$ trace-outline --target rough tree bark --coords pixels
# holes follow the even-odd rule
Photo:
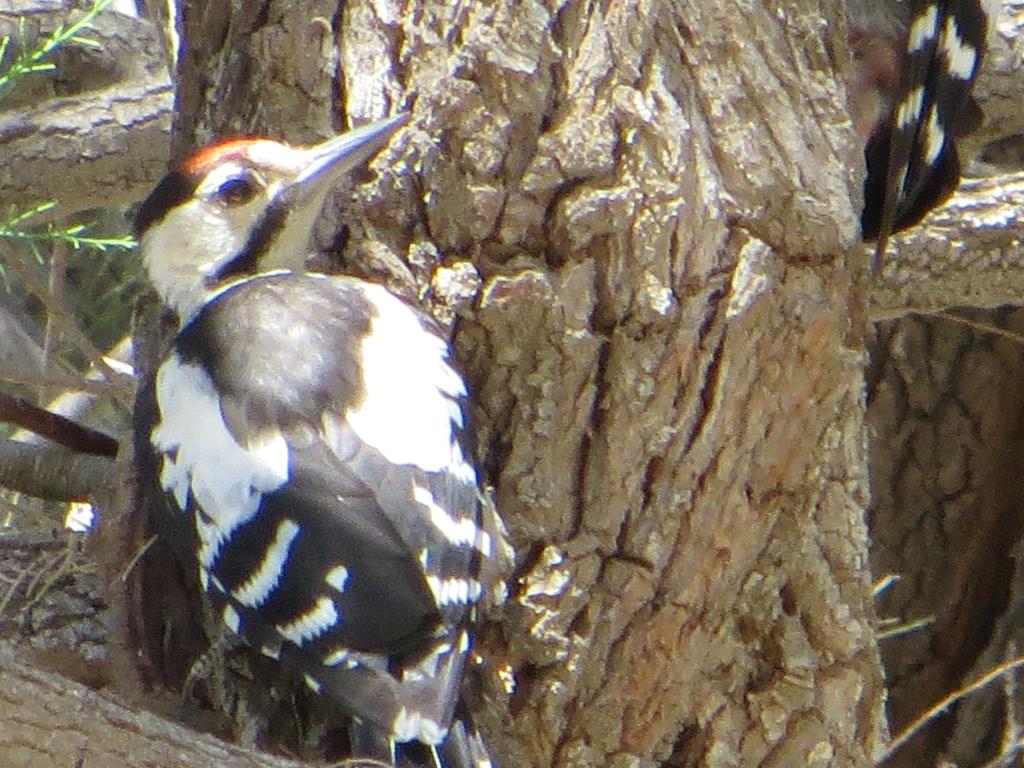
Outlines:
[[[125,206],[142,198],[165,171],[172,96],[162,44],[152,25],[142,20],[110,12],[99,15],[88,34],[99,46],[70,43],[61,47],[49,61],[57,66],[51,73],[30,76],[0,102],[0,150],[3,154],[3,179],[0,185],[0,206],[25,208],[49,200],[60,200],[60,215],[67,216],[84,209]],[[31,49],[69,17],[70,8],[44,0],[6,0],[0,11],[0,35],[12,38],[8,58],[23,47]]]
[[[868,381],[872,468],[872,571],[879,577],[892,573],[901,579],[878,600],[879,615],[908,623],[924,619],[925,625],[881,643],[889,689],[890,727],[900,731],[926,707],[1022,653],[1020,536],[1022,412],[1022,317],[1008,305],[1021,304],[1024,189],[1022,138],[1024,7],[1008,3],[1002,10],[977,89],[986,113],[985,130],[963,149],[969,158],[986,142],[985,160],[1001,163],[1005,175],[966,183],[957,198],[899,241],[895,256],[871,291],[874,316],[894,318],[913,310],[934,314],[948,307],[985,308],[956,310],[975,326],[947,318],[915,316],[878,324]],[[1011,766],[1020,762],[1021,704],[1018,681],[1012,678],[973,695],[926,730],[887,765],[913,768],[949,760],[960,766]]]
[[[833,7],[793,1],[769,10],[755,3],[467,4],[336,3],[323,1],[296,13],[288,4],[185,3],[176,157],[215,134],[259,131],[301,142],[412,105],[415,124],[375,165],[380,178],[339,215],[349,228],[343,263],[458,314],[454,342],[472,384],[483,463],[519,555],[508,604],[491,616],[480,645],[486,729],[505,766],[870,764],[883,739],[881,667],[874,647],[864,514],[867,498],[863,385],[865,305],[857,280],[866,265],[855,241],[859,166],[837,69],[848,62],[842,25]]]
[[[491,616],[481,643],[485,727],[505,765],[869,764],[883,737],[880,666],[874,647],[863,513],[867,500],[863,421],[864,302],[855,280],[865,264],[856,244],[857,161],[837,69],[847,61],[841,19],[817,2],[791,2],[772,10],[751,3],[653,3],[436,6],[320,2],[313,7],[190,2],[183,8],[184,41],[174,154],[225,131],[265,132],[302,142],[414,103],[415,126],[376,165],[380,179],[361,189],[341,216],[350,229],[343,261],[458,315],[455,342],[473,386],[483,461],[519,555],[508,604]]]
[[[414,122],[373,165],[373,179],[340,200],[324,234],[343,269],[383,279],[452,322],[456,350],[472,385],[481,459],[518,553],[508,601],[488,615],[479,645],[479,715],[501,766],[871,766],[887,738],[868,561],[865,369],[870,315],[886,300],[867,296],[867,259],[856,242],[861,162],[849,122],[840,70],[850,64],[843,21],[833,4],[811,0],[569,3],[307,2],[234,3],[188,0],[182,10],[183,51],[173,156],[217,135],[254,131],[306,142],[386,113],[411,108]]]

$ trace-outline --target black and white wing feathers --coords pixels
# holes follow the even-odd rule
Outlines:
[[[900,70],[900,82],[891,116],[872,134],[865,151],[868,169],[861,229],[866,240],[879,239],[881,248],[889,234],[914,225],[955,190],[960,180],[960,163],[956,141],[980,126],[981,112],[971,93],[984,53],[990,11],[995,3],[972,0],[911,0]]]
[[[284,273],[263,275],[234,284],[205,306],[180,334],[156,378],[157,420],[149,437],[160,464],[160,483],[183,514],[194,516],[199,580],[225,625],[264,653],[301,672],[310,688],[338,702],[385,741],[442,744],[451,725],[470,639],[468,625],[484,590],[478,573],[493,544],[483,529],[477,475],[462,451],[464,386],[446,360],[446,343],[429,320],[378,286],[347,278]],[[459,728],[462,752],[475,742]]]

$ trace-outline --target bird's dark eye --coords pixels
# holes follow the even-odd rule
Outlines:
[[[261,185],[255,174],[246,171],[225,180],[217,189],[215,194],[217,199],[228,206],[234,206],[241,205],[249,201],[257,194]]]

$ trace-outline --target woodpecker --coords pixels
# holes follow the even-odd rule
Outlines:
[[[866,141],[865,157],[867,166],[861,229],[865,241],[878,240],[877,258],[883,252],[888,235],[916,224],[932,209],[943,203],[958,187],[961,170],[956,141],[980,126],[982,115],[972,91],[1001,0],[848,0],[846,7],[855,66],[849,85],[854,124]]]
[[[447,339],[431,318],[373,282],[302,272],[316,218],[331,185],[378,151],[408,118],[401,114],[304,149],[264,139],[230,140],[201,150],[164,178],[139,208],[135,226],[145,267],[163,302],[177,315],[179,330],[137,408],[137,450],[149,454],[170,518],[155,525],[194,572],[212,610],[226,628],[350,714],[353,755],[396,765],[426,764],[435,768],[487,768],[491,763],[481,737],[456,713],[476,609],[487,588],[480,571],[495,552],[497,533],[467,447],[465,383],[450,363]]]

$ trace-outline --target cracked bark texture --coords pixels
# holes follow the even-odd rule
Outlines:
[[[455,321],[455,348],[473,387],[481,459],[518,553],[507,604],[491,612],[480,640],[480,718],[501,766],[759,765],[870,765],[884,737],[879,660],[874,645],[864,512],[867,502],[863,411],[864,303],[854,277],[866,264],[855,245],[859,166],[837,69],[849,63],[842,23],[823,3],[789,2],[770,9],[747,2],[477,3],[460,5],[320,2],[298,13],[286,3],[185,5],[175,156],[218,134],[255,131],[303,141],[411,106],[414,123],[373,165],[380,179],[357,189],[339,212],[348,229],[342,261],[348,270],[380,277]]]
[[[909,621],[930,616],[930,625],[882,643],[890,690],[891,725],[896,731],[941,697],[1001,662],[1010,643],[996,634],[996,621],[1007,610],[1021,528],[1019,510],[1022,464],[1019,446],[1024,436],[1019,378],[1024,372],[1020,342],[940,318],[915,317],[879,325],[868,419],[873,428],[872,477],[876,491],[872,516],[872,564],[876,575],[897,574],[902,579],[879,599],[879,614]],[[971,736],[962,733],[953,749],[960,765],[978,765],[998,752],[1002,728],[998,687],[985,695],[986,717],[972,717]],[[948,743],[957,719],[980,705],[974,700],[966,709],[956,710],[907,747],[891,765],[912,766],[933,764],[938,754],[951,748]],[[1019,311],[991,315],[975,312],[973,316],[1020,333],[1023,323]]]
[[[489,611],[478,645],[476,707],[499,766],[869,766],[884,742],[883,687],[876,649],[864,513],[868,503],[864,413],[865,256],[856,245],[860,165],[839,71],[849,63],[844,24],[832,4],[802,0],[767,5],[743,1],[487,3],[256,2],[185,1],[173,156],[221,134],[264,133],[303,143],[399,109],[412,109],[414,121],[373,164],[373,180],[342,196],[324,224],[336,267],[382,279],[451,322],[458,357],[470,381],[482,463],[518,554],[506,604]]]
[[[381,277],[455,320],[455,348],[472,385],[481,458],[518,555],[507,604],[491,612],[479,643],[481,720],[501,766],[761,765],[869,765],[883,740],[881,671],[872,638],[872,610],[863,515],[867,500],[863,413],[864,305],[852,276],[865,262],[846,253],[855,242],[859,166],[837,69],[848,62],[841,22],[822,4],[790,1],[771,10],[746,2],[486,3],[312,3],[299,12],[284,3],[195,2],[185,3],[175,156],[216,135],[254,131],[304,141],[411,106],[415,123],[374,164],[379,180],[349,196],[339,214],[348,229],[342,261],[349,270]]]
[[[981,155],[1005,175],[966,182],[952,201],[894,242],[895,248],[872,290],[872,316],[889,318],[913,310],[934,314],[952,306],[979,308],[954,311],[974,326],[942,317],[914,316],[878,323],[867,384],[873,506],[870,517],[873,574],[901,577],[878,601],[879,616],[907,622],[928,618],[927,625],[881,642],[889,689],[889,720],[895,733],[941,698],[1023,652],[1020,618],[1024,609],[1020,555],[1021,443],[1024,438],[1024,408],[1019,383],[1024,370],[1021,340],[1024,318],[1008,304],[1020,304],[1024,175],[1020,102],[1024,91],[1021,45],[1024,37],[1024,6],[1008,2],[1002,9],[977,89],[986,117],[984,129],[964,147],[964,156]],[[1018,674],[962,701],[885,765],[913,767],[949,761],[961,767],[984,765],[999,768],[1020,763],[1021,701]]]
[[[52,72],[31,74],[0,100],[0,151],[4,160],[0,182],[0,206],[23,209],[48,200],[60,201],[59,215],[68,216],[81,210],[128,205],[142,198],[165,172],[172,96],[163,49],[154,26],[146,21],[110,11],[100,15],[83,34],[99,45],[70,41],[46,61],[57,65]],[[70,4],[41,0],[6,0],[0,10],[0,35],[12,38],[4,62],[10,62],[23,47],[31,49],[70,17],[77,18]]]

